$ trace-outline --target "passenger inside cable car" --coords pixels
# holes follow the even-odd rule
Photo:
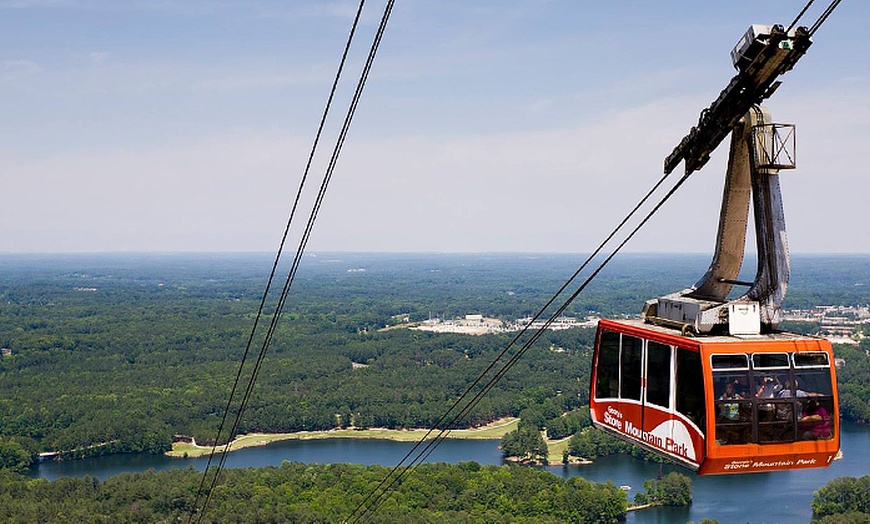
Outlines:
[[[829,413],[833,410],[832,384],[827,354],[822,352],[771,353],[712,355],[711,359],[717,396],[716,440],[719,445],[757,443],[790,442],[802,440],[816,440],[832,438]],[[754,383],[754,393],[748,397],[740,393],[740,384]],[[797,387],[805,383],[808,391]]]

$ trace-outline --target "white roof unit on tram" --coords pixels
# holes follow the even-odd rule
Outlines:
[[[763,40],[765,40],[770,36],[773,26],[762,24],[752,24],[737,43],[731,52],[732,65],[739,70],[744,63],[751,62],[757,52],[763,45]]]
[[[761,49],[768,44],[771,36],[775,30],[773,25],[759,24],[752,24],[740,39],[732,50],[731,53],[732,64],[736,69],[741,70],[755,59]],[[797,30],[793,28],[779,44],[779,47],[783,49],[792,49],[792,44],[791,40],[796,36]],[[777,29],[781,34],[783,30],[781,26]]]

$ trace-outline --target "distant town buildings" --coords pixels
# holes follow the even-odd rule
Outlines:
[[[555,318],[547,327],[547,329],[556,330],[561,330],[579,327],[596,328],[599,317],[595,316],[588,316],[581,320],[575,317],[563,317]],[[547,321],[546,319],[542,320],[540,319],[533,322],[531,316],[526,318],[518,319],[515,325],[517,330],[527,326],[532,329],[538,329],[543,328]]]
[[[509,331],[502,320],[491,318],[487,318],[480,314],[469,314],[464,317],[450,320],[433,319],[427,320],[411,327],[410,329],[443,333],[457,333],[475,335],[479,335]]]
[[[819,323],[819,335],[829,339],[832,343],[858,345],[864,335],[860,327],[865,324],[870,324],[870,306],[817,306],[810,310],[786,310],[783,315],[783,320],[798,322],[810,322]]]
[[[410,329],[425,331],[445,333],[455,333],[477,335],[518,331],[528,327],[532,329],[541,329],[547,320],[537,320],[533,322],[531,317],[522,318],[512,322],[506,322],[499,319],[485,317],[481,314],[469,314],[462,318],[458,318],[450,320],[432,319],[412,325]],[[589,316],[582,320],[572,317],[560,317],[554,320],[546,329],[559,330],[577,327],[587,327],[592,328],[596,327],[598,318]]]
[[[784,310],[783,319],[789,321],[818,323],[820,327],[818,335],[829,339],[832,343],[858,345],[864,336],[862,326],[870,323],[870,306],[818,306],[809,310]],[[393,316],[393,321],[410,329],[433,332],[478,335],[518,331],[527,328],[536,330],[544,327],[547,319],[534,320],[530,317],[521,318],[514,321],[506,321],[475,313],[452,319],[431,318],[421,322],[410,322],[410,314],[401,314]],[[576,317],[559,317],[547,325],[547,329],[558,330],[580,327],[596,328],[599,317],[591,315],[581,319]]]

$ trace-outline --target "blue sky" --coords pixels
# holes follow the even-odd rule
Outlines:
[[[804,1],[644,2],[398,0],[309,246],[313,250],[380,251],[501,251],[590,252],[658,178],[664,158],[734,74],[728,53],[750,23],[790,23]],[[357,3],[337,1],[0,0],[0,252],[187,251],[272,251],[277,247]],[[798,125],[798,170],[781,175],[792,252],[870,252],[864,153],[870,134],[867,22],[870,4],[846,0],[815,36],[815,43],[767,105],[776,120]],[[724,169],[724,145],[629,245],[629,251],[704,252],[712,250]],[[324,143],[330,146],[385,2],[370,0]],[[329,152],[322,150],[311,177],[320,178]],[[805,23],[813,22],[827,1],[806,14]]]

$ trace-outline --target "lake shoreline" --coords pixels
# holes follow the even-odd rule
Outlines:
[[[386,440],[400,442],[416,442],[423,439],[430,440],[437,437],[438,432],[420,428],[410,429],[371,428],[365,429],[347,428],[318,431],[305,431],[285,433],[254,433],[237,436],[229,446],[223,445],[217,447],[198,445],[192,437],[188,440],[177,440],[164,455],[173,458],[197,458],[223,452],[225,447],[230,452],[252,447],[265,446],[272,443],[290,440],[321,440],[346,438],[351,439],[365,439]],[[444,438],[463,440],[490,440],[501,439],[505,434],[517,429],[520,419],[516,417],[505,417],[476,428],[453,430],[445,434]],[[546,464],[512,457],[504,457],[502,461],[532,466],[575,466],[592,464],[593,461],[580,457],[575,457],[566,462],[559,460],[550,460]],[[548,442],[551,456],[562,453],[570,437]]]
[[[426,429],[402,429],[372,428],[364,429],[348,428],[319,431],[305,431],[286,433],[254,433],[238,436],[228,446],[222,445],[218,447],[197,445],[193,438],[176,440],[172,445],[172,449],[163,455],[174,458],[194,458],[210,455],[214,451],[221,452],[225,449],[232,451],[288,440],[320,440],[341,438],[360,439],[374,439],[410,442],[435,438],[439,432]],[[506,417],[494,421],[486,425],[475,428],[451,430],[443,437],[453,439],[499,439],[509,432],[517,428],[520,419],[515,417]]]

